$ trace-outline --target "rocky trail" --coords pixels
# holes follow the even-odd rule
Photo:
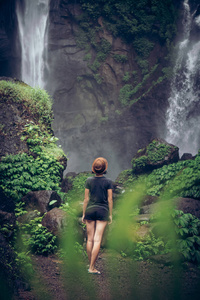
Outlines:
[[[92,275],[87,273],[87,262],[84,262],[85,274],[83,275],[84,279],[79,279],[79,274],[72,274],[68,277],[68,273],[64,266],[64,262],[54,255],[46,257],[42,256],[33,256],[33,262],[35,273],[38,275],[33,279],[31,290],[20,290],[18,295],[14,300],[38,300],[42,299],[55,300],[79,299],[84,300],[88,299],[107,300],[121,299],[148,300],[154,299],[163,300],[167,300],[178,299],[182,300],[199,299],[200,285],[200,268],[193,264],[189,263],[184,263],[181,267],[177,268],[166,262],[166,257],[160,256],[154,258],[154,261],[148,261],[134,262],[128,258],[122,258],[119,254],[104,250],[100,254],[97,263],[97,268],[102,272],[101,275]],[[84,284],[80,283],[84,280]]]

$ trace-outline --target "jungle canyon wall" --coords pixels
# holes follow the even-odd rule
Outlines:
[[[50,2],[49,20],[48,63],[48,72],[46,72],[47,89],[54,99],[54,118],[53,129],[69,159],[67,171],[84,171],[89,169],[94,157],[101,155],[106,156],[109,161],[109,175],[115,179],[119,172],[130,167],[131,160],[138,149],[146,145],[154,136],[163,138],[166,134],[166,113],[170,96],[172,70],[169,54],[172,50],[172,40],[178,41],[179,33],[175,33],[175,24],[179,24],[183,14],[182,1],[154,1],[156,6],[149,6],[149,2],[145,0],[128,2],[116,1],[77,1],[55,0]],[[12,17],[9,31],[5,21],[3,26],[8,41],[15,44],[13,52],[17,62],[11,67],[11,55],[6,71],[1,68],[2,75],[20,78],[21,60],[19,45],[19,35],[14,33],[16,28],[15,1],[8,0],[6,7]],[[198,1],[192,0],[192,12],[198,8]],[[19,0],[22,4],[24,0]]]
[[[77,1],[51,1],[49,40],[49,66],[50,72],[48,81],[51,85],[47,88],[54,97],[54,114],[55,118],[53,126],[56,136],[60,137],[60,142],[65,151],[69,153],[68,171],[81,171],[88,170],[95,156],[106,156],[110,163],[109,175],[115,178],[122,169],[130,168],[131,160],[136,151],[145,145],[154,137],[162,137],[165,129],[165,114],[169,89],[169,82],[163,71],[168,65],[166,57],[168,52],[164,38],[159,40],[157,34],[144,33],[144,38],[133,45],[130,34],[130,43],[125,42],[127,37],[123,39],[109,30],[104,18],[101,14],[94,17],[88,16],[88,11],[83,13]],[[142,53],[140,43],[147,42]],[[148,34],[155,43],[151,43],[146,37]],[[98,12],[98,6],[95,11]]]

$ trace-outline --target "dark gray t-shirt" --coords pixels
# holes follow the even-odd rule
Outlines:
[[[103,206],[108,209],[108,195],[107,191],[110,189],[113,189],[112,181],[104,176],[100,177],[94,176],[96,177],[89,177],[86,181],[85,188],[89,189],[90,193],[90,199],[88,205],[88,207],[95,206]]]

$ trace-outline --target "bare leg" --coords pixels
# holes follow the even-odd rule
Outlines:
[[[97,219],[96,224],[96,226],[94,235],[93,246],[91,254],[91,257],[89,269],[90,272],[94,272],[98,271],[94,268],[94,265],[97,259],[99,252],[102,239],[105,228],[107,224],[107,221],[98,221]]]
[[[87,241],[86,248],[89,261],[89,265],[91,261],[91,255],[94,242],[95,226],[95,221],[86,220],[87,234]]]

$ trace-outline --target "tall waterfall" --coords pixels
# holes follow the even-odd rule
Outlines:
[[[191,36],[191,32],[194,27],[200,30],[200,16],[196,16],[196,11],[191,13],[188,0],[185,0],[183,4],[183,36],[182,40],[178,45],[177,57],[174,69],[174,74],[171,86],[171,94],[169,98],[169,107],[167,113],[167,130],[166,139],[167,141],[176,145],[180,148],[180,153],[188,152],[193,154],[193,155],[197,153],[200,146],[200,111],[198,111],[198,106],[200,102],[200,88],[199,84],[200,66],[200,37],[198,41]]]
[[[45,78],[44,74],[47,67],[46,63],[47,59],[47,29],[49,10],[49,0],[17,0],[17,14],[22,53],[21,54],[22,63],[21,68],[21,74],[22,80],[28,84],[33,87],[45,88]]]

